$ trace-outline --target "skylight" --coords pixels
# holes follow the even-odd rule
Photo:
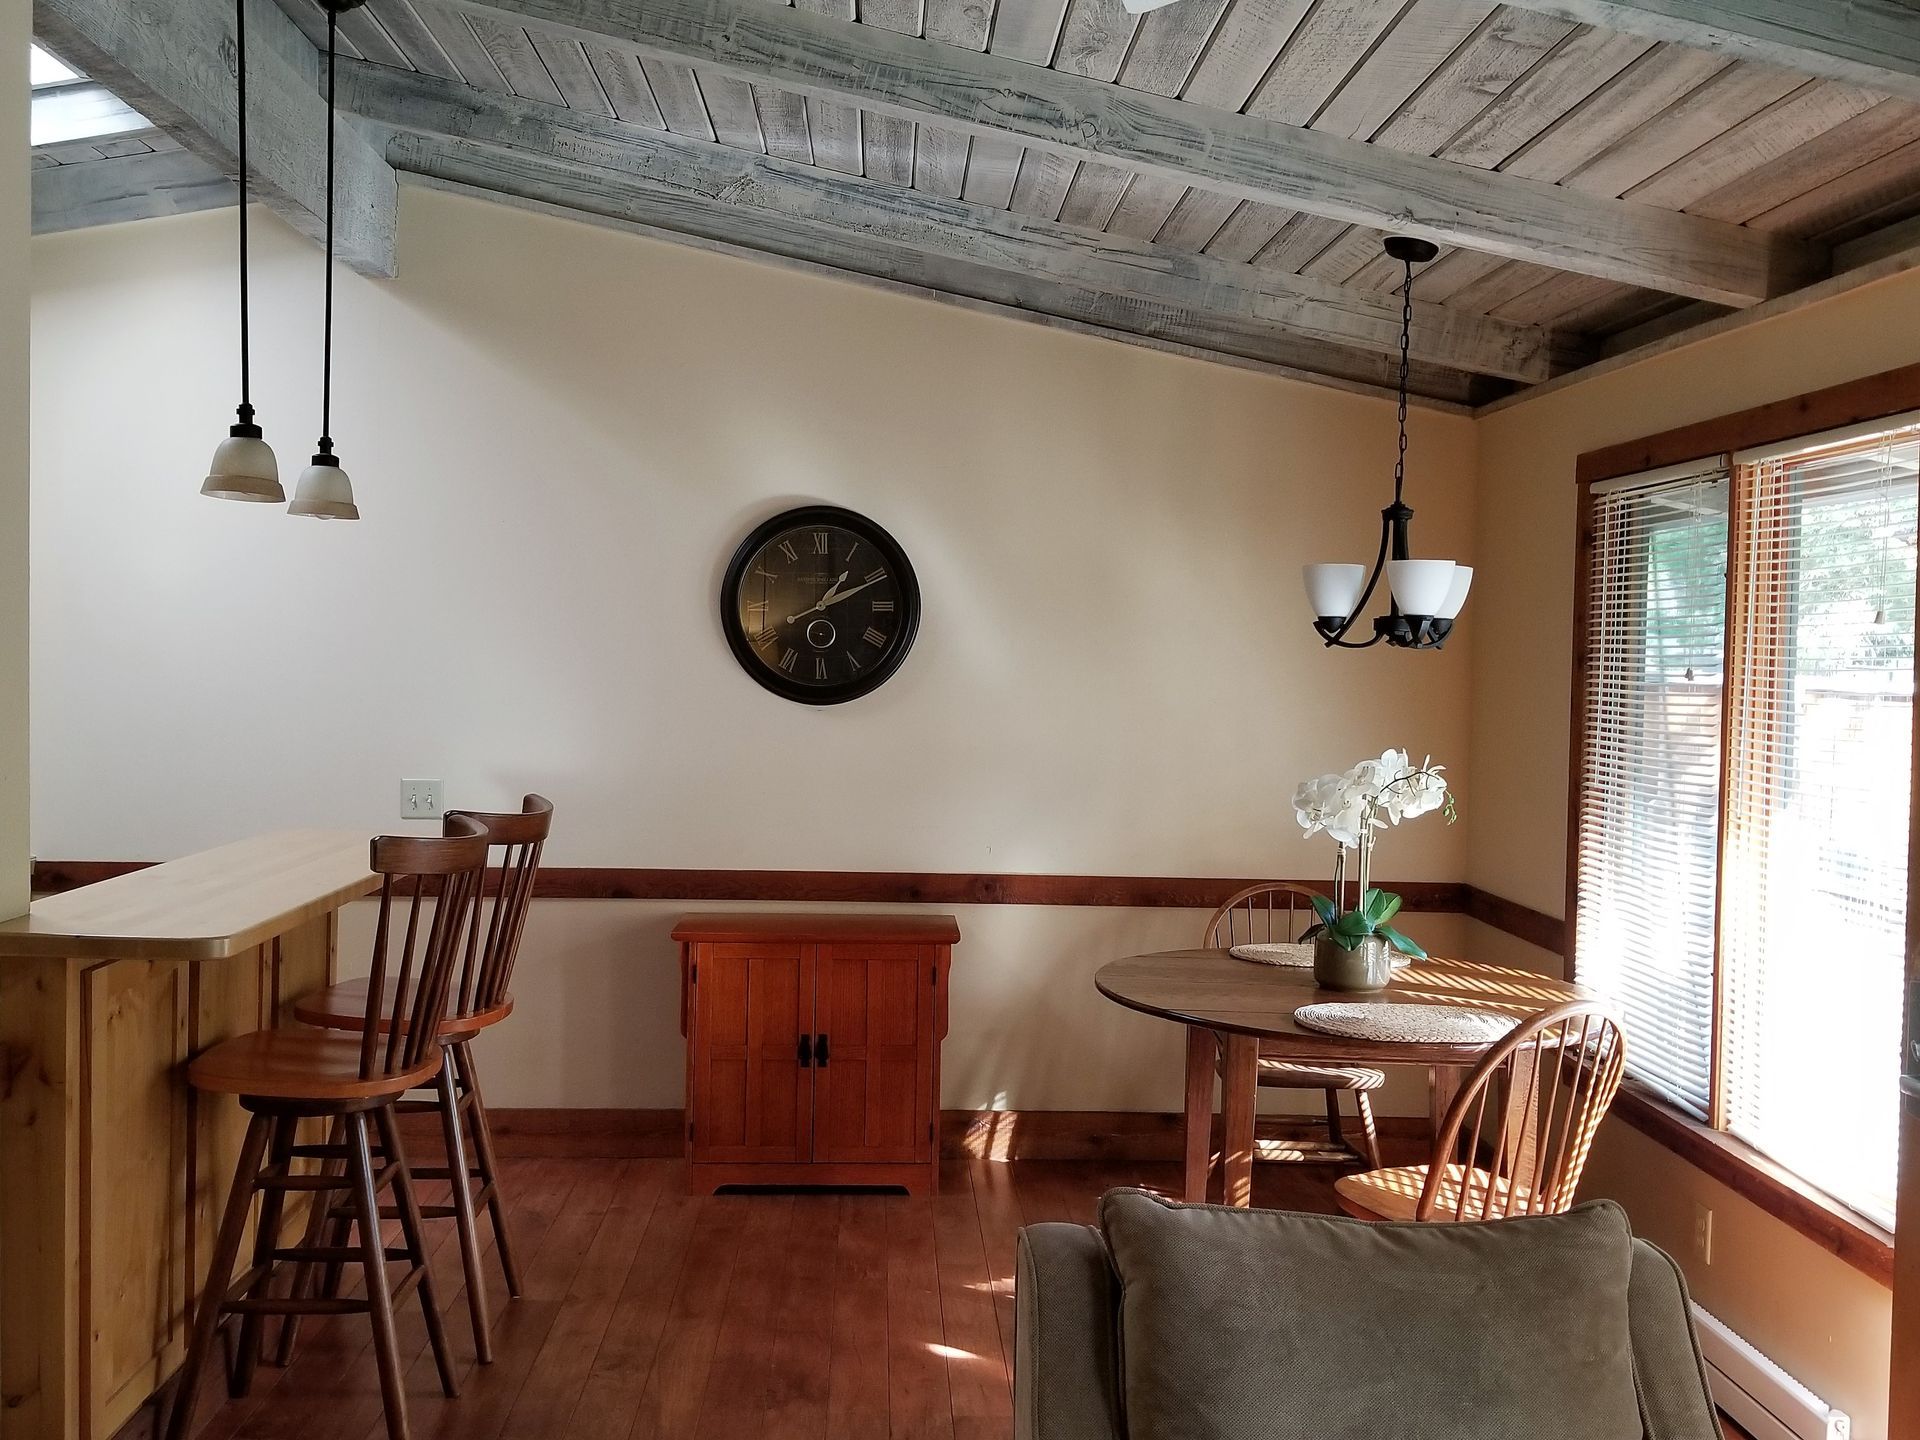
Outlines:
[[[152,128],[150,122],[101,85],[94,83],[37,45],[30,46],[30,75],[32,94],[30,144],[39,147],[89,141]]]
[[[76,82],[85,78],[36,44],[30,46],[30,85],[36,90],[46,87]]]

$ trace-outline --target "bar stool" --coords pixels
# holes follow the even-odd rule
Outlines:
[[[188,1082],[198,1091],[234,1095],[251,1116],[201,1295],[167,1430],[167,1440],[187,1440],[200,1378],[224,1315],[242,1317],[228,1389],[236,1398],[248,1394],[259,1356],[262,1315],[369,1313],[390,1440],[407,1440],[408,1429],[392,1302],[416,1288],[443,1389],[451,1398],[458,1390],[422,1237],[423,1224],[391,1107],[407,1090],[430,1081],[444,1064],[438,1023],[483,878],[488,854],[487,832],[477,820],[448,818],[442,838],[384,836],[371,841],[370,869],[383,876],[372,956],[373,974],[382,980],[351,1027],[330,1031],[298,1026],[247,1033],[213,1046],[189,1063]],[[310,1191],[317,1212],[323,1195],[346,1191],[360,1240],[323,1248],[277,1244],[288,1191]],[[363,1265],[366,1295],[352,1298],[275,1297],[268,1294],[276,1261]],[[331,1117],[338,1144],[297,1145],[296,1126],[303,1117]],[[395,1200],[403,1244],[389,1249],[381,1236],[379,1192],[389,1187]],[[233,1274],[255,1192],[263,1195],[250,1266],[237,1280]],[[295,1172],[294,1159],[323,1157],[330,1167],[319,1173]],[[374,1167],[369,1122],[379,1132],[384,1162]],[[390,1283],[388,1261],[409,1262],[398,1284]]]
[[[548,799],[532,794],[524,797],[521,812],[448,812],[483,825],[498,856],[493,903],[484,928],[477,909],[456,985],[449,988],[441,1024],[442,1063],[437,1075],[421,1083],[434,1089],[433,1099],[397,1103],[398,1112],[432,1111],[439,1114],[446,1153],[445,1167],[416,1167],[415,1178],[449,1180],[451,1204],[423,1207],[425,1218],[453,1218],[459,1237],[476,1358],[481,1363],[492,1362],[489,1306],[477,1226],[478,1206],[487,1206],[510,1298],[519,1298],[521,1287],[498,1183],[496,1154],[471,1048],[474,1037],[509,1016],[513,1004],[508,988],[554,807]],[[372,982],[358,978],[312,993],[295,1004],[295,1017],[303,1023],[333,1030],[355,1029],[368,1006]],[[289,1360],[296,1327],[290,1321],[281,1338],[280,1363]],[[295,1294],[304,1293],[312,1268],[303,1265],[295,1280]],[[319,1240],[325,1215],[317,1209],[309,1239]],[[463,1117],[473,1133],[471,1160],[462,1126]],[[326,1288],[331,1294],[339,1272],[334,1268]],[[384,1005],[393,999],[390,979]]]

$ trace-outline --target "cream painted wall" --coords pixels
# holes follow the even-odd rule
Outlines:
[[[394,829],[399,778],[439,775],[457,801],[495,805],[537,786],[559,805],[554,864],[1222,875],[1321,873],[1328,856],[1298,839],[1287,801],[1296,780],[1397,742],[1450,763],[1472,806],[1466,739],[1470,636],[1441,654],[1328,654],[1307,627],[1297,569],[1308,558],[1362,558],[1386,497],[1395,441],[1391,403],[1158,354],[428,191],[403,191],[398,280],[340,277],[334,430],[366,519],[356,526],[312,524],[194,493],[235,397],[230,211],[35,240],[35,845],[47,857],[164,857],[287,823]],[[1173,1030],[1100,1002],[1088,977],[1101,959],[1198,938],[1192,913],[982,907],[963,914],[947,1065],[948,1104],[1107,1108],[1178,1105]],[[880,519],[913,554],[927,603],[917,648],[895,680],[864,702],[818,711],[769,697],[738,672],[717,627],[718,574],[739,536],[771,510],[808,499],[844,503]],[[496,1104],[674,1105],[680,1074],[668,905],[542,904],[518,1021],[490,1078]],[[289,479],[313,442],[320,270],[314,251],[262,214],[256,281],[256,403]],[[1416,411],[1411,446],[1422,544],[1463,555],[1471,541],[1473,436],[1466,417]],[[1378,864],[1385,877],[1457,879],[1465,837],[1434,818],[1393,836]],[[1418,706],[1394,698],[1418,674]]]
[[[30,868],[28,718],[28,351],[30,198],[28,168],[28,5],[0,5],[0,919],[25,911]]]
[[[983,905],[952,907],[962,933],[950,979],[950,1032],[942,1052],[943,1107],[955,1109],[1127,1110],[1174,1112],[1182,1106],[1183,1030],[1107,1002],[1094,990],[1093,973],[1116,956],[1199,944],[1207,911]],[[535,904],[515,982],[516,1014],[479,1041],[492,1105],[673,1109],[684,1100],[684,1051],[678,1029],[678,949],[668,936],[678,916],[695,907],[664,902],[556,901]],[[351,906],[342,925],[342,973],[363,973],[376,908]],[[1454,915],[1412,915],[1404,926],[1431,950],[1457,954],[1467,922]],[[1382,1114],[1425,1115],[1428,1099],[1419,1075],[1397,1073],[1379,1103]],[[1295,1093],[1280,1098],[1318,1114],[1320,1097]]]
[[[1480,465],[1472,702],[1476,818],[1470,829],[1470,883],[1555,916],[1564,912],[1575,505],[1574,460],[1583,451],[1832,385],[1920,360],[1920,273],[1911,272],[1493,413],[1479,420]],[[1680,1258],[1697,1293],[1723,1318],[1854,1418],[1856,1437],[1885,1435],[1890,1294],[1617,1120],[1605,1126],[1587,1190],[1622,1200],[1640,1230]],[[1714,1210],[1714,1258],[1710,1267],[1691,1254],[1692,1208],[1697,1201]]]

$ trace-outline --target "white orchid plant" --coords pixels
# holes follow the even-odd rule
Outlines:
[[[1315,900],[1323,929],[1344,949],[1354,950],[1369,936],[1380,935],[1404,954],[1425,958],[1419,946],[1387,923],[1399,911],[1401,898],[1370,887],[1372,851],[1378,831],[1438,810],[1450,825],[1456,818],[1455,801],[1441,766],[1427,758],[1415,766],[1405,750],[1389,749],[1377,758],[1363,760],[1343,774],[1327,774],[1301,783],[1292,797],[1296,816],[1306,836],[1324,832],[1337,843],[1332,900]],[[1359,902],[1350,910],[1345,908],[1348,851],[1357,853]]]

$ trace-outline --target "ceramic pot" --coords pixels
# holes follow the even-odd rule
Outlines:
[[[1384,990],[1392,977],[1392,948],[1383,936],[1368,936],[1352,951],[1344,949],[1329,935],[1323,933],[1315,937],[1314,978],[1318,987],[1327,990],[1351,992],[1366,992]]]

